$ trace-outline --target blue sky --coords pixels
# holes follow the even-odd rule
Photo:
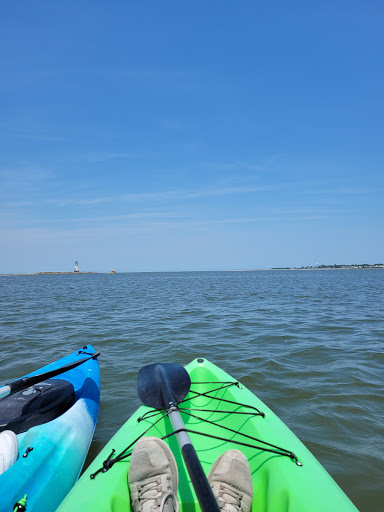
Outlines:
[[[224,270],[341,263],[376,263],[384,261],[383,221],[384,213],[383,133],[384,3],[377,1],[302,2],[210,1],[90,1],[0,3],[0,273],[72,270],[77,259],[81,270],[110,271]]]

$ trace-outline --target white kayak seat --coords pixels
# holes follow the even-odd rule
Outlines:
[[[5,430],[0,433],[0,475],[8,469],[15,463],[18,458],[18,440],[16,435],[13,431],[9,430]]]

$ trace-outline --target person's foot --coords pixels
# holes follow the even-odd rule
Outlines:
[[[212,488],[215,497],[221,510],[227,512],[250,512],[252,504],[253,494],[252,480],[250,467],[248,461],[242,452],[233,449],[226,452],[219,457],[213,465],[208,476],[208,480]]]
[[[137,442],[132,453],[130,462],[128,479],[133,512],[177,512],[179,509],[177,498],[178,478],[178,472],[176,462],[172,452],[166,443],[160,439],[155,437],[144,437]]]

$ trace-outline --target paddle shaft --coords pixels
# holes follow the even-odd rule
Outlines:
[[[42,373],[37,375],[29,376],[14,381],[4,386],[0,387],[0,400],[11,394],[16,392],[27,388],[33,385],[71,370],[84,363],[92,359],[97,358],[101,352],[92,354],[90,357],[74,361],[63,366],[59,368]]]
[[[176,435],[183,457],[201,508],[203,512],[220,512],[220,510],[206,476],[187,432],[183,431],[176,434]],[[176,409],[171,412],[167,412],[175,431],[186,428],[180,414]]]
[[[220,510],[206,476],[187,432],[183,431],[176,434],[176,435],[183,457],[201,508],[203,512],[220,512]],[[158,377],[161,383],[161,393],[164,406],[168,413],[170,420],[175,431],[181,430],[185,430],[185,426],[180,414],[177,409],[177,405],[165,373],[158,367]]]

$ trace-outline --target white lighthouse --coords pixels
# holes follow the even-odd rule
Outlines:
[[[77,273],[79,272],[78,261],[75,261],[74,272]]]

